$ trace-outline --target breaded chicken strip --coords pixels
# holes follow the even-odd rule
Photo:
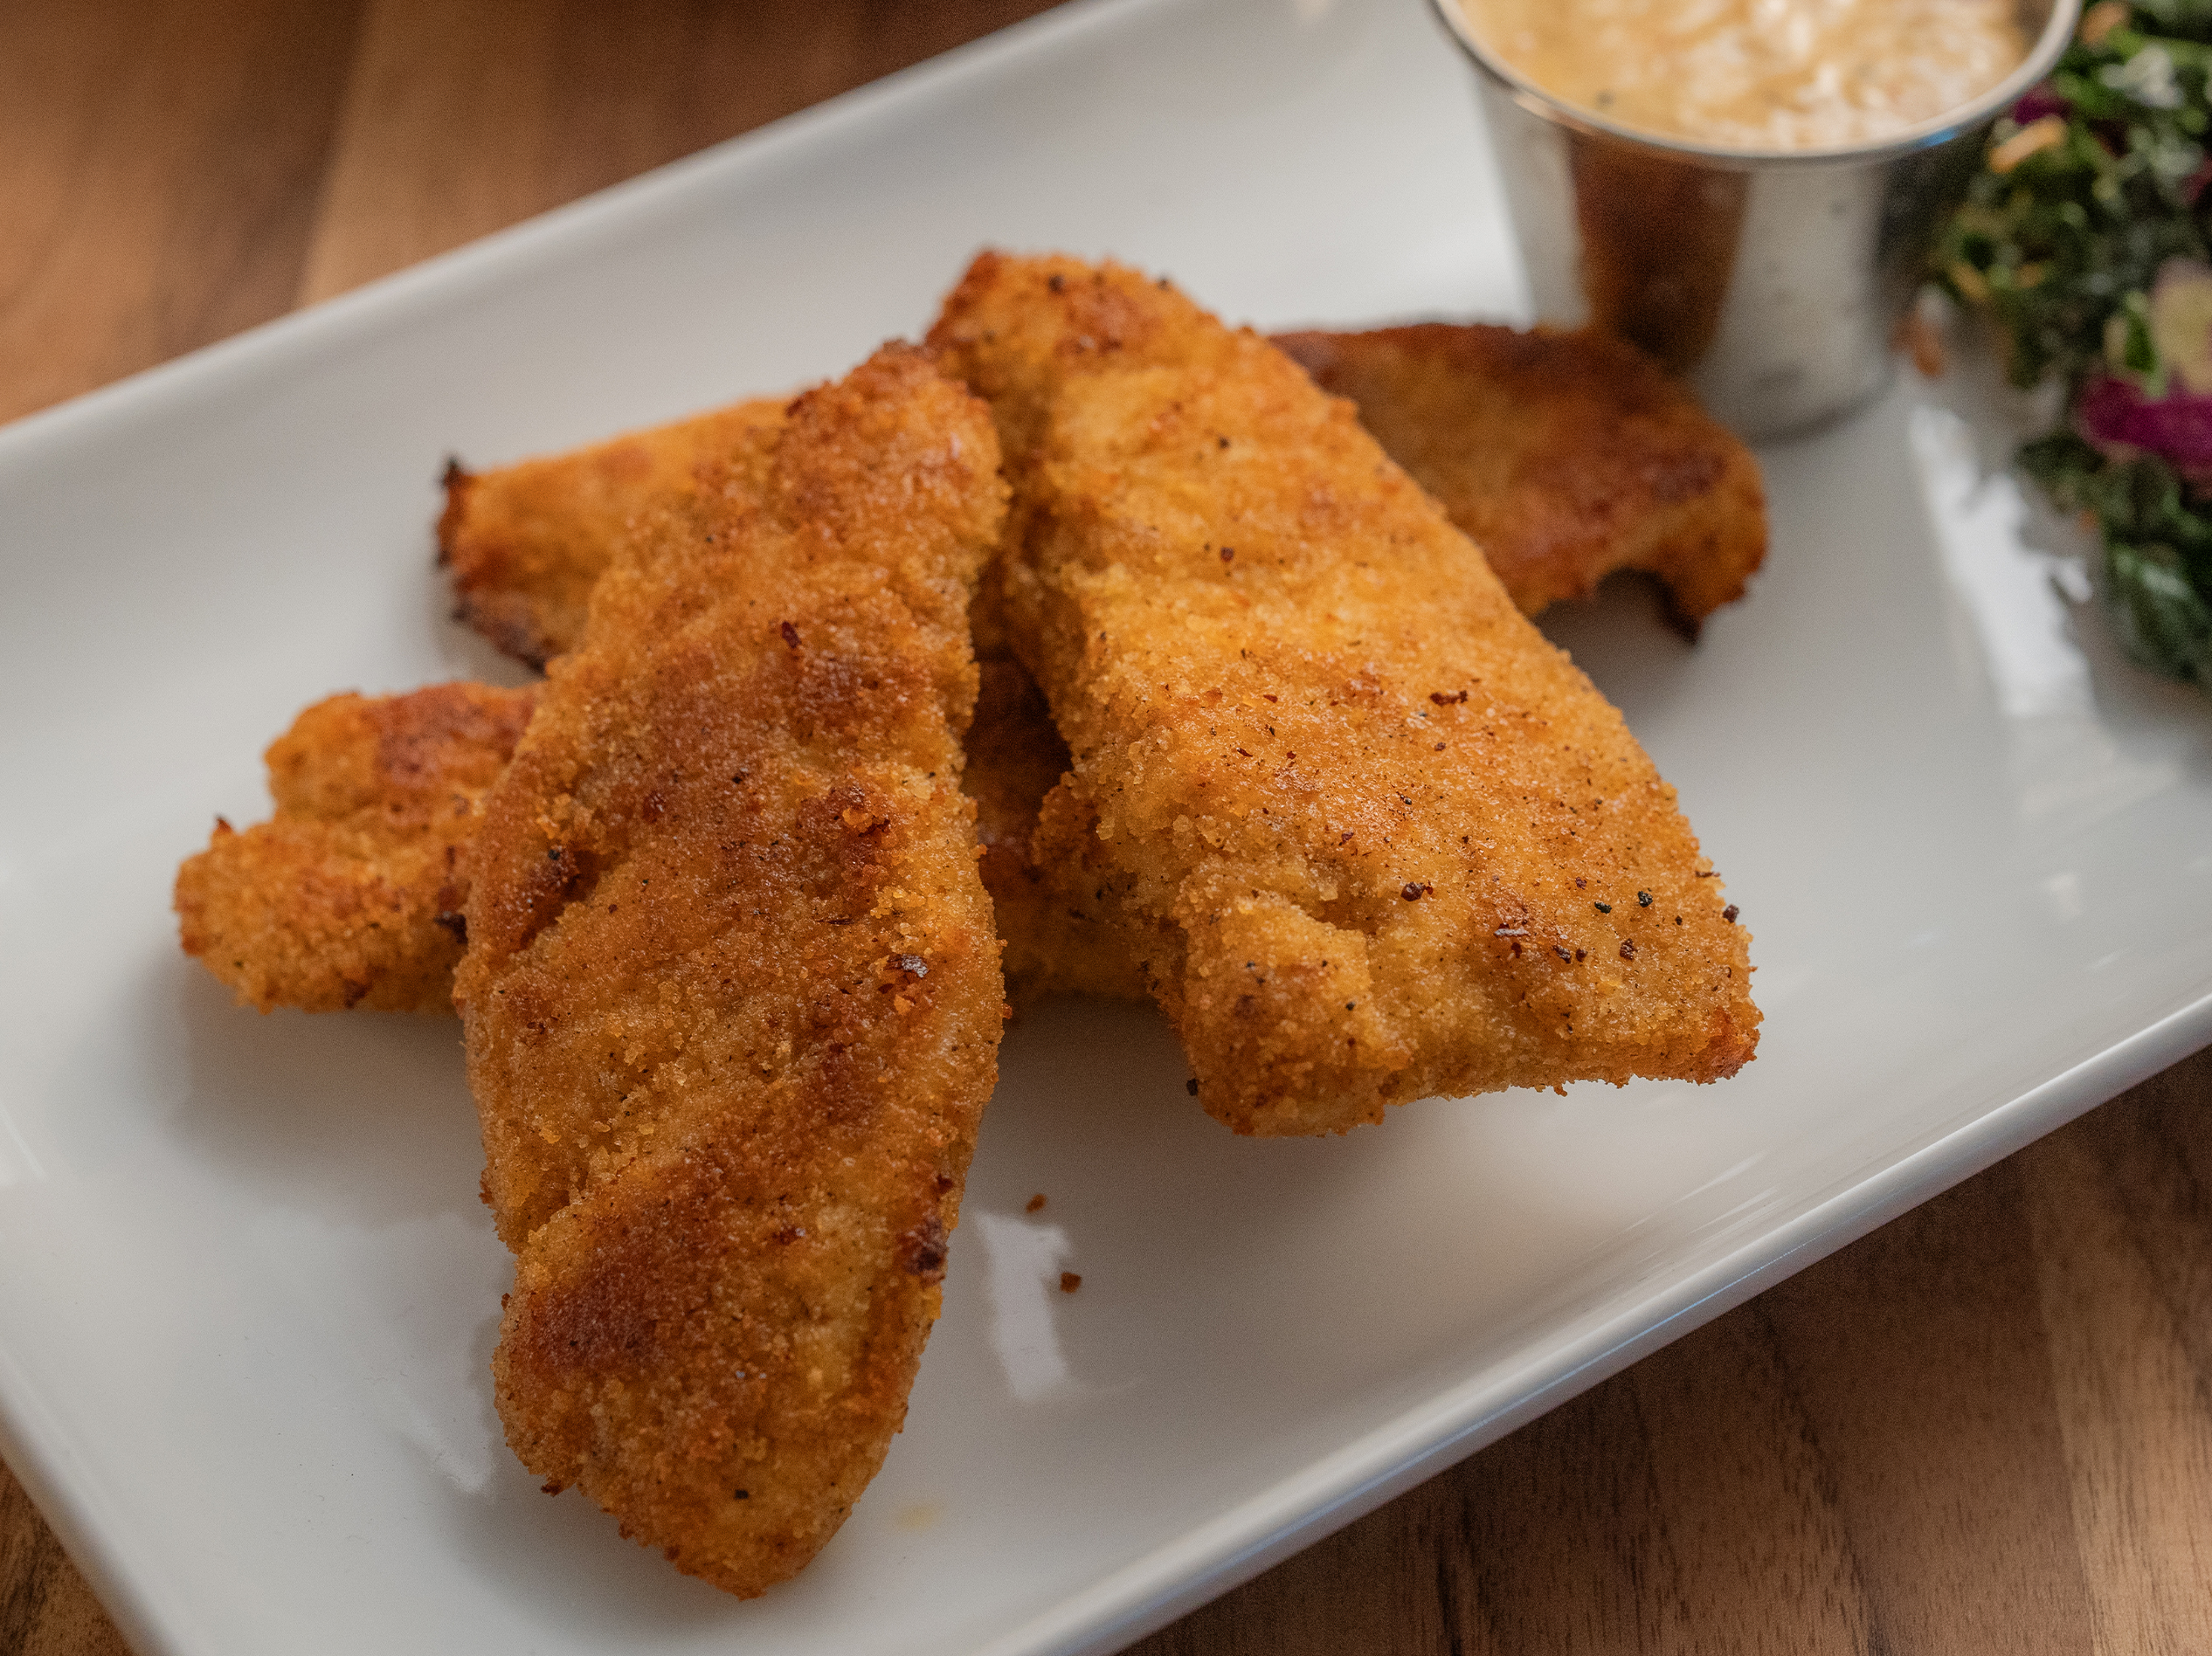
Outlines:
[[[308,708],[266,754],[276,817],[238,833],[219,818],[209,847],[181,866],[173,893],[183,947],[234,990],[240,1003],[267,1011],[280,1004],[316,1011],[356,1007],[439,1011],[450,1007],[453,970],[460,957],[470,843],[481,818],[481,799],[504,768],[529,716],[535,693],[455,682],[386,699],[342,693]]]
[[[555,663],[536,716],[486,809],[456,994],[487,1156],[484,1192],[519,1263],[494,1363],[497,1405],[516,1454],[553,1489],[573,1482],[688,1572],[750,1596],[799,1570],[843,1521],[896,1432],[930,1323],[980,1110],[992,1087],[1004,1001],[957,744],[976,692],[966,605],[1004,512],[989,413],[912,348],[889,346],[842,382],[808,393],[745,438],[694,495],[645,519],[594,594],[583,643]]]
[[[449,468],[446,505],[439,527],[440,561],[453,569],[460,615],[496,645],[538,666],[572,647],[580,635],[590,588],[613,556],[626,524],[690,495],[697,466],[750,432],[772,425],[785,404],[769,400],[745,404],[585,448],[479,473]],[[1145,990],[1131,960],[1110,949],[1096,921],[1084,918],[1060,894],[1047,896],[1047,882],[1029,855],[1041,799],[1066,768],[1066,751],[1029,674],[1004,646],[987,615],[978,614],[977,643],[983,679],[968,739],[964,786],[976,801],[985,882],[996,904],[1010,995],[1022,1004],[1064,992],[1141,999]]]
[[[445,480],[447,501],[438,528],[439,562],[451,569],[460,617],[510,655],[538,666],[573,645],[583,631],[589,597],[626,526],[639,510],[661,498],[689,491],[695,468],[779,422],[786,399],[769,398],[743,403],[572,452],[474,475],[450,461]]]
[[[1764,491],[1756,462],[1740,442],[1703,411],[1689,391],[1631,345],[1600,333],[1428,324],[1358,333],[1293,333],[1274,338],[1326,390],[1354,400],[1361,424],[1476,544],[1522,612],[1535,616],[1555,601],[1586,596],[1614,569],[1646,570],[1665,584],[1676,621],[1692,637],[1706,615],[1738,597],[1766,555]]]
[[[1642,1075],[1711,1080],[1734,1073],[1756,1044],[1746,946],[1667,786],[1590,683],[1522,618],[1473,547],[1335,400],[1263,339],[1225,328],[1169,286],[1119,266],[984,254],[950,298],[929,342],[993,405],[1014,493],[1004,576],[1007,630],[1046,691],[1073,762],[1036,837],[1039,865],[1058,869],[1103,851],[1127,934],[1189,1056],[1206,1107],[1240,1131],[1270,1135],[1344,1130],[1412,1097]]]

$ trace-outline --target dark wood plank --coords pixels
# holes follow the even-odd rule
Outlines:
[[[333,293],[754,128],[1047,9],[1051,0],[944,0],[931,5],[886,6],[861,0],[764,0],[738,7],[708,0],[576,0],[528,7],[483,0],[374,0],[347,100],[344,128],[300,296],[304,302]]]
[[[2072,1529],[2102,1650],[2195,1652],[2212,1649],[2212,1065],[2202,1059],[2152,1082],[2119,1109],[2103,1110],[2017,1156],[2036,1264],[2055,1397],[2071,1495]]]
[[[1746,1308],[1772,1329],[1808,1429],[1834,1487],[1882,1647],[1912,1652],[1970,1646],[2037,1656],[2089,1651],[2092,1628],[2070,1520],[2069,1492],[2019,1170],[2008,1162],[1896,1222]]]

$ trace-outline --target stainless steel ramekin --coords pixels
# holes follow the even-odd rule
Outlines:
[[[2051,70],[2074,32],[2082,0],[2021,0],[2022,27],[2035,43],[2019,69],[1980,99],[1882,142],[1827,149],[1746,151],[1638,134],[1550,95],[1497,56],[1478,38],[1456,0],[1431,0],[1439,17],[1469,57],[1539,321],[1569,328],[1594,323],[1634,341],[1690,381],[1710,411],[1744,436],[1760,438],[1803,429],[1859,406],[1888,382],[1893,329],[1913,295],[1928,235],[1965,189],[1994,119]]]

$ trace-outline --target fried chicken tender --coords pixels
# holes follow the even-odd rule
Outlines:
[[[439,526],[440,561],[453,569],[460,616],[498,647],[538,666],[572,647],[580,635],[590,589],[612,557],[628,523],[689,496],[698,466],[757,430],[771,428],[785,404],[772,399],[744,404],[578,450],[479,473],[448,468],[446,504]],[[1010,996],[1022,1004],[1064,992],[1141,999],[1145,990],[1131,960],[1112,950],[1099,924],[1054,894],[1029,854],[1041,801],[1066,767],[1066,750],[1026,669],[998,640],[989,618],[978,613],[981,687],[968,737],[964,785],[976,802],[984,880],[996,905]]]
[[[1477,545],[1517,606],[1531,616],[1560,600],[1586,596],[1615,569],[1652,573],[1666,586],[1675,619],[1690,637],[1711,611],[1741,597],[1767,547],[1763,486],[1756,462],[1740,442],[1703,411],[1689,391],[1634,347],[1601,333],[1427,324],[1358,333],[1293,332],[1273,339],[1326,390],[1354,401],[1361,424]]]
[[[984,254],[949,298],[929,342],[993,407],[1014,494],[1003,570],[1007,632],[1044,688],[1072,756],[1070,776],[1047,802],[1033,851],[1048,870],[1098,859],[1118,882],[1107,896],[1192,1064],[1205,1107],[1239,1131],[1272,1135],[1343,1130],[1409,1098],[1639,1075],[1711,1080],[1735,1072],[1756,1045],[1746,944],[1667,787],[1608,703],[1519,613],[1473,546],[1337,401],[1263,339],[1224,327],[1169,286],[1117,266]]]
[[[219,818],[209,847],[181,866],[173,891],[183,948],[232,989],[239,1002],[266,1012],[280,1004],[317,1012],[348,1008],[426,1011],[449,1009],[453,968],[460,957],[471,842],[481,819],[483,797],[505,767],[529,716],[535,692],[455,682],[390,698],[339,694],[307,709],[265,755],[276,816],[240,833]]]
[[[834,1532],[887,1452],[931,1322],[980,1111],[993,1086],[1004,1000],[957,742],[977,690],[966,612],[972,584],[999,531],[1006,495],[989,413],[914,348],[895,346],[748,432],[694,493],[643,520],[596,590],[580,646],[555,662],[536,718],[486,807],[456,995],[487,1157],[483,1190],[519,1265],[494,1362],[495,1400],[515,1453],[553,1489],[574,1483],[686,1571],[749,1597],[798,1570]]]
[[[590,595],[628,522],[642,509],[664,498],[689,492],[695,468],[779,422],[787,398],[753,400],[578,450],[476,475],[449,461],[445,480],[447,501],[438,527],[439,562],[451,570],[460,617],[503,651],[538,667],[574,645],[582,634]]]

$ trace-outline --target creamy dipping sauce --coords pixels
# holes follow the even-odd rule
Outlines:
[[[1628,127],[1660,135],[1748,150],[1793,150],[1845,146],[1892,136],[1972,101],[2024,62],[2029,48],[2012,0],[1460,0],[1475,34],[1495,55],[1553,96]]]

